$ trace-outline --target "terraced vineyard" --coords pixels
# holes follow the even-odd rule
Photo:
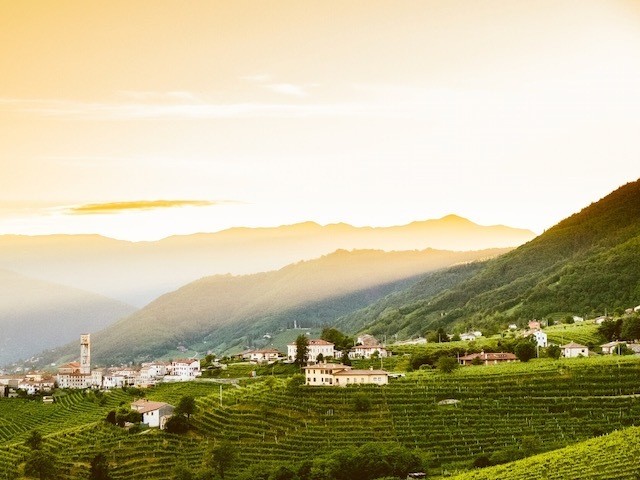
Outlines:
[[[566,344],[572,341],[585,345],[599,345],[605,342],[603,338],[598,333],[598,326],[594,323],[583,323],[585,324],[559,325],[555,325],[544,329],[548,337],[548,341],[559,345]]]
[[[199,382],[162,386],[148,393],[149,398],[174,402],[182,395],[194,395],[199,409],[192,419],[194,431],[184,437],[153,431],[132,434],[97,421],[109,408],[84,405],[90,402],[79,394],[69,397],[69,406],[21,403],[6,410],[4,400],[0,401],[3,418],[13,417],[7,410],[31,409],[38,420],[16,418],[14,428],[20,432],[7,431],[0,445],[0,468],[11,468],[18,463],[26,448],[21,444],[28,429],[37,427],[48,434],[46,442],[57,452],[66,479],[85,476],[90,459],[99,451],[107,452],[115,479],[170,478],[174,467],[180,460],[198,468],[208,447],[223,439],[231,442],[239,458],[227,475],[231,479],[258,460],[267,464],[290,463],[331,452],[340,448],[372,442],[397,442],[425,453],[431,475],[445,475],[469,470],[477,456],[522,450],[526,442],[538,444],[540,450],[557,449],[630,426],[640,419],[640,362],[634,357],[602,357],[554,361],[543,360],[486,367],[467,367],[448,375],[430,371],[415,372],[384,387],[288,389],[285,378],[276,378],[272,384],[259,380],[241,387],[225,386],[221,403],[219,385]],[[55,422],[47,422],[49,406],[59,409],[60,423],[69,427],[58,431]],[[354,409],[356,396],[364,393],[370,401],[370,408],[364,412]],[[130,399],[124,393],[114,392],[109,404]],[[455,405],[439,405],[444,398],[458,400]],[[95,411],[78,415],[74,426],[71,411],[80,412]]]
[[[453,480],[497,480],[501,479],[518,480],[559,480],[579,478],[583,480],[591,479],[595,480],[602,479],[617,480],[636,479],[640,477],[640,465],[637,460],[640,455],[640,427],[631,427],[624,430],[619,431],[558,450],[538,455],[503,465],[482,469],[456,476]]]

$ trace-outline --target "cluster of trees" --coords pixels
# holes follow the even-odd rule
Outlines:
[[[190,417],[196,412],[196,405],[194,397],[190,396],[183,396],[180,400],[175,408],[172,416],[167,421],[165,428],[166,433],[178,433],[176,434],[186,433],[190,427]]]
[[[315,457],[297,464],[283,464],[275,466],[271,465],[255,464],[237,477],[242,480],[369,480],[387,478],[405,478],[409,472],[423,471],[424,467],[424,460],[420,453],[396,443],[368,443],[358,447],[349,447],[341,449],[326,455]]]
[[[227,472],[235,463],[237,458],[237,453],[232,444],[223,441],[217,443],[205,453],[201,467],[195,470],[184,464],[178,464],[174,470],[172,480],[211,480],[224,479]]]
[[[60,471],[57,460],[53,453],[45,447],[45,439],[39,431],[33,430],[25,442],[25,445],[29,450],[24,462],[24,475],[28,478],[33,478],[41,480],[52,480],[57,478]],[[88,480],[111,480],[109,461],[103,453],[99,453],[91,460],[88,477]]]
[[[640,339],[640,318],[637,316],[629,316],[631,317],[620,318],[613,320],[605,320],[598,328],[598,332],[608,341],[620,340],[631,341]]]

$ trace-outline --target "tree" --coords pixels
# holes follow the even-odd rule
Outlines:
[[[523,362],[527,362],[528,361],[536,356],[536,346],[532,341],[528,340],[522,340],[516,344],[514,351],[515,354],[518,359]]]
[[[354,407],[355,411],[360,412],[368,412],[371,408],[371,401],[370,397],[363,392],[358,392],[354,397]]]
[[[89,480],[112,480],[109,471],[109,464],[107,458],[103,453],[99,453],[91,460],[90,467]]]
[[[265,380],[264,382],[270,391],[275,387],[276,382],[275,377],[271,376],[268,376]]]
[[[304,385],[305,385],[306,380],[304,375],[297,373],[299,374],[295,374],[290,377],[287,383],[287,389],[291,391],[295,391],[300,387]]]
[[[172,480],[194,480],[194,477],[193,473],[186,464],[182,463],[176,466],[173,471]]]
[[[598,326],[598,333],[601,335],[609,342],[620,339],[623,321],[622,319],[614,320],[610,320],[606,319],[602,324]]]
[[[26,460],[24,470],[25,476],[42,480],[46,480],[55,478],[57,469],[56,466],[55,457],[50,453],[39,449],[35,449],[30,453]]]
[[[640,339],[640,318],[634,317],[625,318],[622,322],[621,333],[620,338],[624,340],[635,340]]]
[[[456,358],[446,356],[442,356],[436,361],[436,366],[438,370],[444,373],[451,373],[456,370],[460,366]]]
[[[324,361],[324,355],[321,353],[319,353],[316,358],[316,362],[320,363]]]
[[[309,350],[309,341],[306,335],[299,335],[296,339],[295,343],[296,345],[296,354],[294,363],[300,367],[306,366],[308,360]]]
[[[561,348],[557,345],[549,345],[546,350],[547,356],[556,360],[560,358],[562,351],[561,353]]]
[[[116,425],[117,424],[116,415],[116,411],[114,410],[110,410],[112,411],[109,411],[106,417],[106,422],[112,424],[112,425]]]
[[[221,442],[212,448],[208,461],[211,466],[217,470],[221,478],[224,479],[226,471],[232,466],[235,461],[236,455],[233,445],[227,442]]]
[[[176,407],[174,414],[179,415],[186,415],[189,422],[190,416],[194,413],[196,409],[196,405],[194,397],[190,396],[183,396]]]
[[[350,366],[351,365],[351,361],[349,357],[349,354],[347,350],[343,350],[342,353],[341,359],[341,363],[344,365]]]
[[[325,327],[322,331],[320,338],[323,340],[334,343],[336,350],[342,351],[351,349],[354,345],[354,341],[353,338],[346,335],[334,328],[329,327]]]
[[[44,440],[42,435],[38,430],[33,430],[30,434],[25,443],[31,450],[41,450],[42,446]]]
[[[173,414],[167,421],[165,425],[165,431],[168,433],[182,434],[187,432],[189,429],[189,423],[187,419],[182,415],[177,415]]]

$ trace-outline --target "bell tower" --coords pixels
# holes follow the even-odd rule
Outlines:
[[[80,371],[81,374],[91,374],[90,357],[90,334],[81,334],[81,340]]]

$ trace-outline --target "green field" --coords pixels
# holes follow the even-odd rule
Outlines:
[[[161,386],[147,392],[148,398],[176,403],[183,394],[197,397],[198,412],[192,417],[193,431],[183,437],[154,431],[131,434],[101,421],[109,410],[132,399],[122,391],[107,393],[102,406],[93,396],[74,393],[51,405],[16,399],[0,399],[0,472],[5,471],[8,479],[18,471],[27,448],[22,444],[29,431],[36,427],[46,435],[46,443],[57,456],[64,480],[86,476],[90,459],[99,451],[107,452],[115,479],[170,479],[175,464],[181,461],[198,468],[209,445],[227,439],[237,452],[238,459],[226,477],[233,478],[258,460],[267,465],[288,464],[368,442],[396,442],[423,453],[430,476],[444,476],[471,471],[473,462],[480,456],[516,458],[525,454],[543,453],[520,462],[562,460],[555,452],[542,454],[640,423],[640,378],[640,360],[634,357],[600,357],[554,361],[546,359],[486,367],[466,367],[448,375],[432,371],[413,372],[385,387],[335,388],[301,387],[294,391],[286,388],[286,379],[277,377],[271,386],[262,379],[246,383],[240,387],[225,385],[220,402],[220,386],[214,383],[194,382]],[[371,408],[364,412],[354,411],[355,397],[363,392],[371,400]],[[457,405],[438,405],[443,399],[457,399]],[[491,469],[474,470],[473,475],[483,475]],[[519,468],[516,463],[492,468]],[[480,476],[476,478],[512,478],[508,476]]]

